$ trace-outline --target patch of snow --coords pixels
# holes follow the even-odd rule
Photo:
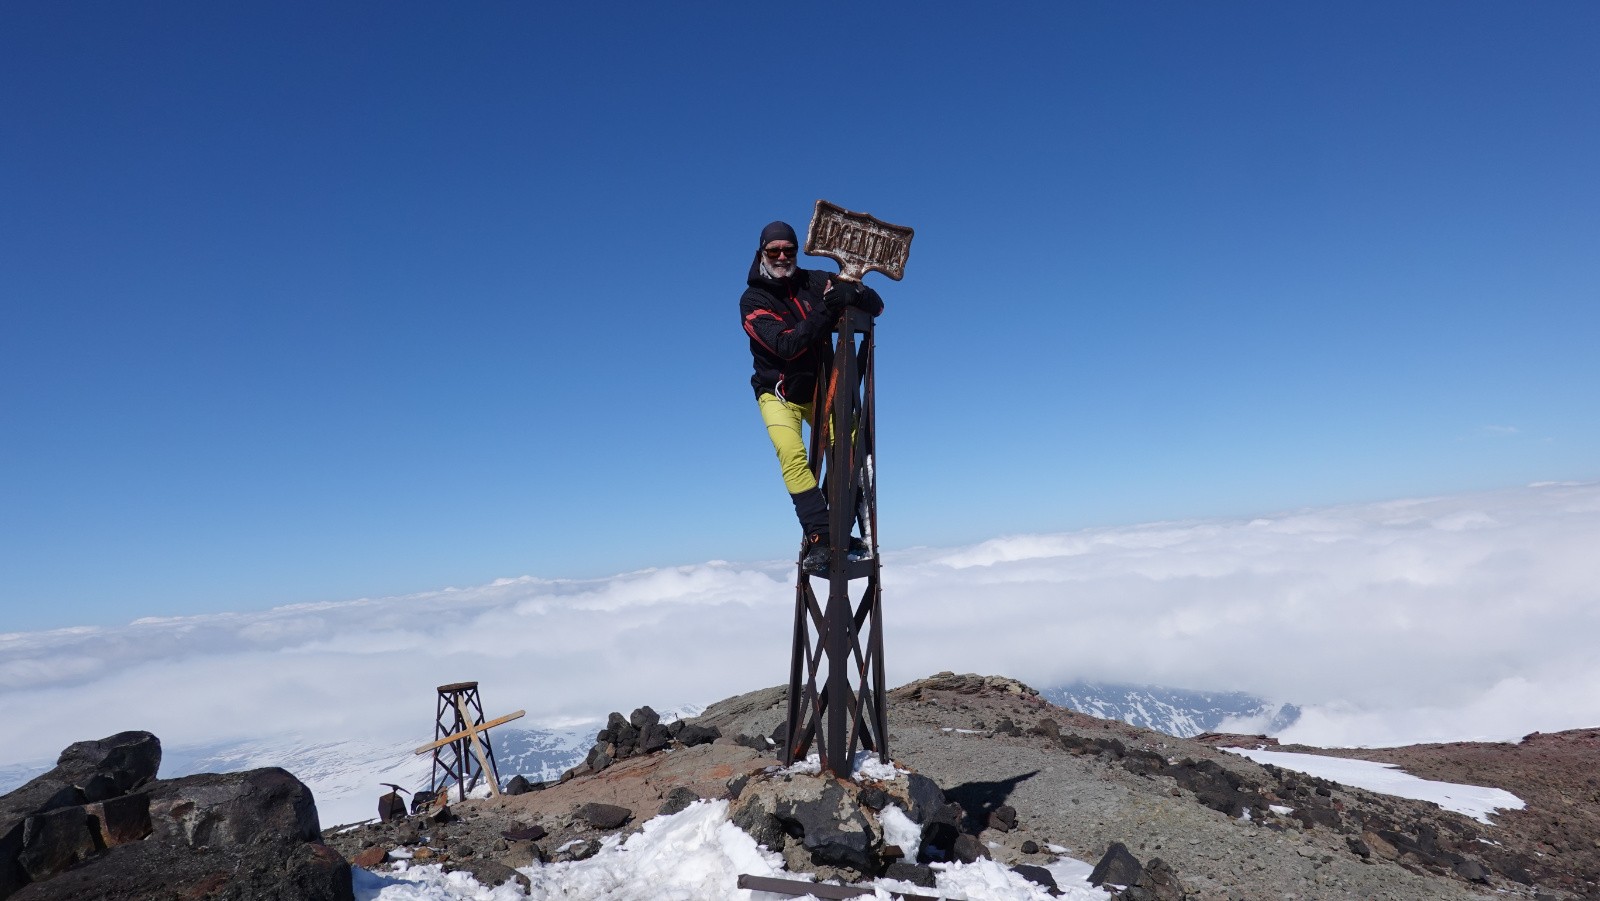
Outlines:
[[[758,847],[753,838],[726,820],[727,801],[698,801],[676,815],[654,817],[623,843],[608,837],[599,852],[588,860],[524,868],[532,883],[533,898],[613,899],[617,901],[700,901],[717,898],[749,898],[751,893],[736,888],[738,875],[781,876],[782,856]]]
[[[445,873],[441,865],[409,867],[402,864],[400,870],[390,874],[375,874],[360,868],[352,868],[352,886],[356,901],[458,901],[521,901],[524,897],[520,885],[513,881],[494,888],[484,887],[464,871]]]
[[[1105,899],[1111,896],[1110,892],[1092,885],[1089,880],[1094,868],[1092,864],[1067,856],[1063,856],[1044,866],[1054,876],[1060,890],[1064,892],[1064,897],[1075,899]],[[1053,853],[1065,855],[1068,849],[1055,845],[1046,845]]]
[[[1392,764],[1311,754],[1231,748],[1224,749],[1264,764],[1271,764],[1366,790],[1434,803],[1444,809],[1464,814],[1486,825],[1494,825],[1488,816],[1498,809],[1518,810],[1526,806],[1521,799],[1502,789],[1425,780],[1402,771]]]
[[[851,778],[855,780],[890,781],[909,772],[891,764],[883,764],[871,751],[858,751],[853,758]],[[812,753],[806,758],[778,771],[788,775],[816,775],[821,773],[820,756],[816,753]]]
[[[883,829],[885,843],[901,847],[906,860],[916,861],[920,846],[921,826],[912,821],[897,805],[889,804],[878,813],[879,822]]]
[[[940,893],[968,899],[972,901],[1052,901],[1057,898],[1072,901],[1105,901],[1112,896],[1105,890],[1089,886],[1086,881],[1063,880],[1058,875],[1057,882],[1062,894],[1053,896],[1042,886],[1029,881],[993,860],[981,859],[971,864],[934,864],[937,888]],[[914,887],[906,890],[916,891]]]
[[[1274,813],[1280,816],[1287,816],[1293,813],[1294,808],[1281,805],[1269,805],[1269,809]]]
[[[623,841],[619,835],[603,839],[601,850],[588,860],[532,866],[519,870],[530,879],[532,898],[592,898],[596,901],[752,901],[756,894],[736,887],[739,875],[805,879],[807,874],[785,872],[781,855],[758,847],[752,837],[726,820],[728,801],[698,801],[680,813],[648,819],[640,831]],[[352,877],[356,901],[514,901],[525,897],[515,882],[490,889],[476,882],[464,871],[445,874],[439,865],[413,866],[401,861],[392,873],[376,874],[357,869]],[[1053,896],[992,860],[981,860],[973,864],[934,865],[938,893],[972,901],[1047,901]],[[1087,885],[1088,864],[1064,858],[1049,865],[1068,901],[1107,901],[1109,893]],[[917,839],[920,830],[898,808],[890,806],[883,815],[891,840],[902,839],[900,829]],[[877,880],[873,897],[887,900],[891,891],[921,893],[923,888],[891,880]]]

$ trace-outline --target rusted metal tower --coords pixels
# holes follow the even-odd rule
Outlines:
[[[436,792],[447,791],[452,782],[458,787],[461,801],[483,778],[497,782],[497,767],[487,733],[484,715],[476,680],[438,686],[438,696],[435,741],[440,743],[431,748],[433,753],[430,788]]]
[[[831,371],[824,385],[820,380],[811,423],[810,462],[830,504],[831,565],[827,575],[827,603],[823,608],[812,588],[813,577],[798,569],[785,744],[781,752],[785,765],[806,758],[814,742],[824,771],[847,777],[857,748],[873,752],[888,763],[882,620],[874,469],[875,451],[873,355],[873,316],[852,307],[841,316],[836,330]],[[865,559],[849,558],[851,528],[857,524],[868,550]]]

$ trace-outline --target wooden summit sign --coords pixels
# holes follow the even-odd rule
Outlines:
[[[829,257],[840,264],[840,278],[857,282],[869,271],[878,271],[897,281],[902,278],[914,232],[912,228],[886,223],[869,214],[850,211],[821,199],[816,202],[804,249],[808,255]]]

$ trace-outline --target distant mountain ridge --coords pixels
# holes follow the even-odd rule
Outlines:
[[[1294,704],[1278,704],[1245,692],[1212,692],[1147,685],[1080,681],[1041,690],[1041,695],[1054,704],[1104,719],[1115,720],[1182,738],[1190,738],[1207,732],[1224,731],[1258,734],[1273,734],[1291,726],[1302,713]]]

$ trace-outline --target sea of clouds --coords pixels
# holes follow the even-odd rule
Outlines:
[[[1531,731],[1600,726],[1600,553],[1600,484],[1561,483],[1476,494],[1302,510],[1247,519],[1174,522],[1002,537],[970,547],[893,549],[884,556],[883,589],[889,683],[898,684],[942,670],[1011,675],[1038,686],[1085,679],[1249,692],[1303,706],[1304,714],[1281,738],[1321,745],[1390,745],[1425,741],[1514,739]],[[703,703],[786,680],[794,600],[792,562],[711,562],[582,581],[511,578],[472,588],[257,611],[135,621],[121,626],[0,634],[0,706],[15,725],[0,741],[0,764],[49,760],[72,741],[143,728],[173,747],[290,735],[310,741],[405,745],[431,739],[438,684],[477,679],[488,716],[525,707],[531,727],[565,728],[637,706]]]

